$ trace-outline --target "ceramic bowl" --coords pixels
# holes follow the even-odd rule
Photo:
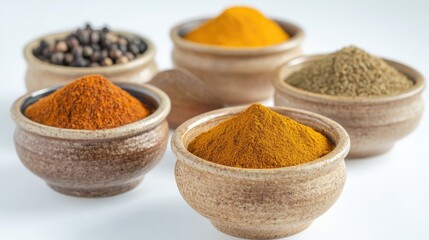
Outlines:
[[[262,239],[285,237],[299,232],[309,227],[312,222],[330,208],[341,194],[346,178],[346,172],[344,159],[349,149],[349,138],[345,130],[337,123],[325,117],[305,111],[295,109],[279,107],[271,107],[274,111],[294,119],[299,122],[312,127],[326,134],[336,145],[332,152],[319,159],[305,164],[289,167],[269,169],[248,169],[231,167],[218,164],[199,158],[188,151],[187,146],[195,137],[233,116],[243,111],[246,107],[233,107],[213,111],[196,117],[189,120],[177,128],[172,138],[172,149],[177,158],[175,173],[177,184],[180,192],[189,205],[199,213],[209,219],[217,229],[227,234],[243,238]]]
[[[82,68],[57,65],[40,60],[33,55],[32,50],[39,45],[40,40],[44,39],[51,43],[68,35],[71,32],[65,32],[47,35],[32,41],[25,46],[24,51],[24,56],[27,63],[27,69],[25,79],[27,91],[31,92],[42,89],[66,84],[81,76],[91,74],[101,74],[113,82],[141,84],[147,82],[159,71],[154,59],[155,55],[155,47],[151,41],[147,38],[133,33],[118,31],[115,32],[128,37],[137,37],[143,39],[147,45],[147,49],[142,55],[127,63],[101,67],[88,67]]]
[[[160,160],[165,150],[168,137],[168,125],[166,119],[170,109],[169,97],[160,90],[152,86],[145,85],[139,86],[128,84],[119,84],[122,88],[154,110],[152,114],[141,120],[116,128],[92,131],[55,128],[34,122],[24,116],[23,111],[30,105],[39,99],[54,92],[56,88],[40,90],[26,95],[18,99],[13,105],[11,111],[12,117],[16,124],[14,139],[16,150],[20,159],[29,170],[46,181],[48,185],[58,192],[69,195],[84,197],[101,197],[115,195],[129,190],[135,187],[142,181],[144,174],[154,167]]]
[[[334,120],[341,124],[347,131],[351,139],[351,147],[348,158],[359,158],[372,156],[384,153],[391,149],[396,141],[404,137],[417,127],[423,112],[423,102],[422,93],[425,84],[422,75],[417,71],[410,67],[394,61],[384,59],[387,63],[409,77],[415,82],[414,86],[404,93],[394,96],[367,98],[338,97],[314,93],[296,88],[288,84],[285,80],[290,74],[315,60],[320,59],[324,55],[312,55],[299,57],[288,62],[284,67],[281,73],[281,77],[275,80],[274,83],[276,89],[275,98],[275,105],[291,107],[303,109],[321,114]]]
[[[304,33],[301,28],[291,23],[279,20],[275,21],[292,37],[287,41],[280,44],[266,47],[248,48],[231,48],[201,44],[186,40],[182,37],[188,32],[208,20],[208,18],[191,21],[175,26],[170,33],[174,46],[172,54],[172,59],[175,66],[187,70],[206,83],[217,96],[224,104],[231,105],[249,103],[263,100],[272,97],[274,91],[271,82],[273,79],[278,77],[278,72],[281,66],[288,60],[301,54],[301,45],[304,38]]]

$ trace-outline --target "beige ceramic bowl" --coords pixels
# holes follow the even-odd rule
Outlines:
[[[137,186],[143,180],[143,175],[159,162],[165,150],[168,137],[168,125],[166,119],[170,109],[169,97],[160,90],[152,86],[145,85],[141,86],[126,84],[119,85],[155,111],[144,119],[120,127],[98,131],[64,129],[47,126],[32,121],[24,116],[22,112],[30,105],[40,98],[52,93],[56,89],[46,89],[28,94],[20,98],[13,104],[11,112],[17,127],[14,136],[16,150],[23,164],[31,171],[43,179],[56,191],[69,195],[85,197],[99,197],[115,195],[129,190]]]
[[[346,173],[344,159],[348,152],[350,143],[347,133],[340,125],[329,119],[319,115],[305,111],[280,107],[271,107],[274,111],[294,119],[299,122],[324,132],[336,145],[333,151],[321,158],[309,163],[290,167],[269,169],[248,169],[231,167],[213,163],[200,158],[194,155],[187,150],[188,143],[201,133],[217,125],[221,122],[243,111],[245,107],[234,107],[217,110],[195,117],[178,127],[172,138],[172,149],[177,158],[175,173],[177,184],[181,194],[191,207],[204,216],[208,218],[217,229],[225,233],[238,237],[263,239],[285,237],[299,232],[305,229],[318,217],[330,208],[338,198],[342,191],[346,177]]]
[[[296,88],[288,84],[285,80],[290,74],[315,60],[320,59],[324,55],[312,55],[299,57],[288,62],[284,67],[280,78],[274,81],[276,90],[275,97],[275,105],[291,107],[303,109],[321,114],[330,118],[338,122],[346,129],[350,136],[351,140],[351,148],[348,157],[353,158],[367,157],[384,153],[393,147],[394,143],[408,134],[417,127],[423,112],[423,103],[422,92],[424,88],[424,80],[421,74],[412,68],[396,62],[384,59],[387,63],[412,79],[416,83],[412,88],[400,95],[386,97],[364,98],[340,97],[324,95],[310,92]]]
[[[40,40],[44,39],[49,42],[53,42],[57,39],[63,38],[71,32],[66,32],[48,35],[35,40],[27,44],[24,49],[24,56],[27,63],[26,82],[27,91],[32,92],[41,89],[66,84],[81,76],[91,74],[101,74],[113,82],[124,83],[142,84],[149,81],[158,71],[158,69],[154,59],[155,55],[155,48],[150,39],[128,32],[114,31],[125,36],[132,37],[137,37],[143,39],[147,45],[147,50],[139,57],[125,64],[120,64],[104,67],[88,67],[84,68],[63,66],[49,63],[40,60],[33,55],[32,50],[38,46]]]
[[[230,48],[201,44],[186,40],[182,37],[188,32],[209,19],[198,19],[181,24],[173,28],[170,33],[174,46],[172,54],[173,63],[176,67],[186,69],[207,84],[208,86],[224,104],[231,105],[249,103],[263,100],[269,98],[273,95],[273,89],[271,81],[275,78],[278,78],[278,72],[281,66],[288,60],[301,54],[301,46],[304,36],[303,30],[294,24],[278,20],[283,29],[292,36],[289,40],[281,44],[266,47],[252,48]]]

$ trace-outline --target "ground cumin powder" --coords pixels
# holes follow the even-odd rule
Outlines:
[[[133,97],[128,93],[112,83],[101,75],[89,75],[80,78],[69,84],[59,89],[46,97],[42,98],[27,108],[24,113],[26,117],[36,122],[53,127],[72,129],[79,129],[90,130],[105,129],[117,127],[142,119],[150,114],[150,110],[143,105],[140,101]]]
[[[333,148],[333,144],[327,137],[311,128],[273,111],[259,104],[254,104],[243,112],[223,122],[217,126],[197,136],[188,146],[189,151],[199,157],[212,162],[233,167],[248,168],[274,168],[292,166],[301,164],[318,159],[330,152]]]
[[[222,14],[215,18],[208,21],[185,35],[184,38],[191,41],[205,44],[222,46],[227,47],[258,47],[278,44],[288,40],[289,36],[277,23],[267,18],[257,10],[253,8],[238,6],[226,9]]]
[[[316,93],[339,96],[362,97],[387,96],[399,94],[405,91],[413,86],[413,81],[378,57],[373,56],[359,48],[352,46],[341,49],[318,60],[310,63],[302,69],[287,77],[286,81],[291,85],[295,87]]]

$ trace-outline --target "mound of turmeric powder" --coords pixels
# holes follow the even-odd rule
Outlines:
[[[321,133],[312,128],[299,123],[285,116],[281,115],[262,105],[258,104],[254,104],[243,112],[225,121],[208,131],[201,134],[191,141],[188,147],[189,151],[199,157],[212,162],[233,167],[248,168],[275,168],[292,166],[301,164],[315,160],[327,154],[333,149],[334,145],[330,140]]]
[[[204,44],[215,45],[227,47],[259,47],[272,45],[281,43],[288,40],[289,36],[277,23],[265,17],[262,13],[255,9],[241,6],[227,8],[222,14],[215,18],[208,21],[185,35],[184,38],[191,41]]]

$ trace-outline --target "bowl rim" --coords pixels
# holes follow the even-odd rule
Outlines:
[[[171,146],[172,150],[177,157],[177,161],[183,161],[193,166],[203,170],[208,171],[227,176],[238,175],[253,178],[265,178],[269,175],[273,177],[284,176],[283,173],[290,173],[319,169],[333,164],[338,161],[344,160],[350,148],[350,139],[345,129],[336,122],[319,114],[299,109],[275,106],[269,108],[275,111],[285,111],[294,114],[298,114],[300,118],[314,118],[331,128],[332,132],[335,132],[339,137],[338,141],[332,151],[320,158],[303,164],[292,166],[277,168],[258,169],[233,167],[215,163],[199,157],[188,151],[183,142],[184,136],[191,130],[209,121],[230,115],[234,116],[248,108],[248,106],[240,106],[236,107],[229,107],[208,112],[192,118],[180,125],[172,135]]]
[[[174,26],[170,31],[170,37],[175,45],[181,48],[189,49],[195,51],[220,55],[236,56],[247,55],[258,55],[279,52],[292,49],[300,46],[304,39],[305,35],[304,30],[298,25],[293,22],[288,21],[276,18],[269,18],[277,23],[289,33],[286,28],[293,28],[298,31],[286,41],[278,44],[266,46],[258,47],[225,47],[214,45],[205,44],[193,42],[185,39],[178,33],[189,25],[197,24],[199,25],[209,20],[214,18],[214,16],[210,17],[203,17],[185,21]]]
[[[59,65],[54,64],[42,61],[35,56],[32,51],[38,44],[41,40],[46,39],[54,39],[63,37],[73,32],[73,30],[67,31],[57,32],[49,34],[44,35],[32,40],[25,45],[23,52],[24,57],[29,67],[34,65],[34,66],[41,70],[48,70],[55,73],[66,74],[83,75],[95,73],[105,74],[109,74],[126,71],[136,68],[142,65],[148,64],[154,57],[156,53],[156,49],[155,46],[150,39],[146,37],[129,31],[117,30],[114,29],[109,31],[126,36],[135,37],[142,39],[147,45],[147,50],[140,56],[126,63],[122,64],[114,64],[110,66],[88,67],[75,67]]]
[[[17,127],[38,135],[59,139],[80,140],[101,140],[117,138],[133,135],[150,130],[162,123],[167,117],[170,111],[171,105],[169,97],[161,90],[149,84],[140,85],[128,83],[113,83],[121,87],[127,87],[139,92],[147,96],[153,97],[158,104],[157,109],[148,116],[140,120],[114,128],[95,130],[84,130],[60,128],[44,125],[33,121],[28,118],[22,113],[21,108],[27,99],[34,97],[53,90],[55,91],[62,86],[50,87],[25,94],[14,102],[11,108],[11,115]]]
[[[288,61],[281,67],[280,76],[272,81],[276,91],[302,99],[306,99],[306,101],[323,102],[328,102],[340,104],[340,103],[347,104],[371,104],[391,102],[406,99],[419,94],[425,89],[425,81],[423,75],[415,69],[405,64],[386,58],[381,58],[386,62],[400,72],[411,78],[414,82],[414,86],[399,94],[386,96],[364,97],[336,96],[316,93],[297,88],[289,84],[286,80],[287,77],[284,72],[288,67],[294,67],[313,61],[319,60],[329,54],[320,54],[304,55],[296,57]]]

